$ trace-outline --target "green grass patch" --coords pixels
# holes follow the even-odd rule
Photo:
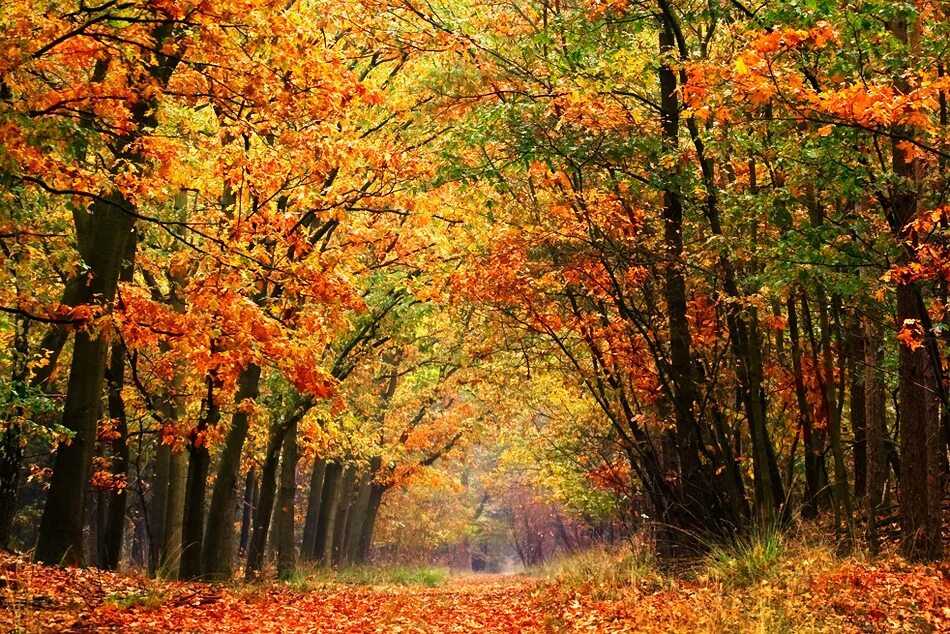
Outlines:
[[[444,584],[450,576],[448,569],[434,567],[398,565],[396,566],[357,566],[334,570],[318,568],[299,569],[294,577],[287,582],[290,586],[302,591],[308,591],[325,584],[336,583],[371,586],[413,586],[436,587]]]
[[[127,610],[138,608],[149,610],[156,609],[162,605],[164,597],[162,592],[154,588],[139,592],[132,592],[124,594],[113,593],[108,595],[104,600],[105,604],[114,606],[122,610]]]

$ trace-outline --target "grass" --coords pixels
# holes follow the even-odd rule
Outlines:
[[[704,570],[711,579],[731,585],[746,586],[770,578],[780,562],[785,549],[785,541],[781,530],[770,524],[764,524],[748,533],[736,537],[731,541],[710,544],[709,550],[704,559]]]
[[[631,586],[653,585],[662,580],[656,566],[656,562],[652,550],[647,544],[638,541],[618,547],[597,547],[567,557],[542,567],[537,573],[543,577],[554,580],[569,587],[587,590],[602,598],[611,598]]]
[[[434,567],[401,565],[403,566],[356,566],[333,570],[321,568],[300,568],[292,579],[287,581],[288,585],[300,591],[311,591],[318,587],[330,583],[337,583],[366,586],[412,586],[435,587],[443,585],[450,577],[448,569]]]
[[[156,609],[162,605],[164,598],[163,593],[154,587],[144,591],[137,591],[124,594],[113,593],[107,596],[104,601],[105,604],[112,605],[122,610],[127,610],[135,608],[141,608],[149,610]]]

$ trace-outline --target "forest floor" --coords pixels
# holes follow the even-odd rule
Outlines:
[[[142,577],[95,570],[36,566],[19,557],[0,555],[0,632],[345,632],[349,633],[552,632],[950,632],[950,566],[916,567],[894,560],[878,564],[832,560],[790,560],[758,581],[738,584],[694,575],[649,575],[621,586],[603,577],[579,584],[522,575],[469,575],[452,577],[434,588],[423,585],[363,585],[312,578],[288,583],[220,585],[150,580]]]

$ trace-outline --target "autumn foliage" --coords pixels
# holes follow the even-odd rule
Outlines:
[[[897,546],[910,565],[944,559],[950,458],[950,239],[947,5],[939,2],[588,0],[508,2],[385,0],[190,0],[10,1],[0,11],[0,466],[0,548],[30,556],[5,563],[48,584],[78,585],[86,572],[45,570],[39,563],[144,572],[165,593],[217,598],[197,606],[172,598],[152,616],[199,623],[201,610],[250,619],[255,603],[288,609],[348,613],[365,629],[425,598],[469,607],[433,610],[431,619],[465,629],[473,611],[498,604],[508,581],[395,595],[367,614],[355,605],[376,600],[376,591],[333,588],[299,594],[274,586],[255,599],[230,590],[205,590],[191,581],[296,579],[299,571],[427,562],[478,572],[531,568],[636,542],[664,565],[683,566],[754,542],[762,532],[817,531],[843,556],[867,551],[870,560],[826,561],[807,578],[834,614],[815,626],[912,627],[903,612],[918,608],[935,631],[944,626],[939,574],[890,559],[880,571],[872,558]],[[664,580],[631,615],[627,599],[598,604],[597,590],[509,582],[517,603],[485,628],[607,628],[610,613],[626,626],[647,628],[651,614],[674,627],[713,626],[688,602],[746,601],[703,581]],[[118,629],[140,609],[118,610],[102,592],[89,599],[90,621]],[[838,586],[871,602],[866,611],[830,600]],[[884,587],[905,587],[915,603],[887,603]],[[796,599],[784,604],[795,624],[807,623]],[[152,583],[102,572],[112,585]],[[407,630],[430,617],[410,606]],[[652,606],[667,594],[674,609]]]

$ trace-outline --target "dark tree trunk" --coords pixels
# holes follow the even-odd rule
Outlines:
[[[103,334],[80,329],[76,334],[62,420],[62,424],[74,434],[70,443],[60,445],[57,449],[49,492],[42,516],[34,557],[37,561],[53,564],[66,563],[79,564],[83,561],[82,540],[85,500],[96,436],[109,342]],[[105,311],[110,311],[115,296],[123,258],[133,225],[133,217],[125,210],[132,207],[122,196],[113,193],[106,199],[92,204],[89,214],[77,215],[77,234],[84,263],[88,268],[87,281],[80,304],[97,304]]]
[[[941,392],[942,365],[920,289],[915,282],[899,282],[896,290],[898,327],[915,327],[924,329],[925,344],[915,349],[900,343],[899,366],[900,428],[899,432],[901,469],[899,492],[903,555],[912,560],[938,560],[942,556],[941,509],[943,486],[939,453],[942,449],[938,396]],[[897,127],[891,141],[891,169],[898,180],[890,190],[890,224],[896,238],[902,241],[915,241],[913,235],[906,232],[907,225],[916,217],[918,210],[917,196],[919,161],[909,156],[907,150],[902,148],[902,138],[913,138],[916,131]],[[902,12],[889,24],[892,35],[910,50],[917,46],[912,31],[919,28],[919,23],[910,24],[908,14]],[[909,72],[895,74],[894,85],[900,94],[908,94],[912,89]],[[913,244],[908,244],[902,259],[905,263],[914,259]]]
[[[292,578],[296,568],[296,551],[294,525],[296,485],[296,470],[298,457],[297,434],[297,427],[295,423],[290,427],[283,441],[279,490],[277,502],[276,528],[277,554],[277,573],[278,579],[285,580]]]
[[[854,494],[856,502],[859,506],[867,493],[868,456],[867,443],[867,429],[866,378],[864,369],[865,357],[865,344],[860,322],[856,321],[852,332],[849,337],[848,366],[851,379],[849,408],[851,425],[854,436]]]
[[[866,318],[865,323],[864,351],[865,357],[864,378],[867,439],[868,491],[866,500],[867,516],[867,538],[872,555],[879,552],[878,519],[883,510],[885,502],[885,489],[888,471],[887,455],[885,450],[886,420],[885,402],[886,398],[885,386],[881,377],[882,347],[880,332],[872,318]]]
[[[126,349],[122,341],[117,341],[112,348],[110,362],[108,404],[109,416],[115,423],[116,438],[111,442],[113,474],[127,474],[129,465],[128,428],[125,406],[121,395],[124,379]],[[108,502],[108,510],[103,531],[103,559],[98,563],[102,569],[117,570],[121,557],[123,538],[125,527],[125,518],[127,495],[124,489],[110,491]]]
[[[818,514],[818,500],[819,484],[818,457],[815,444],[810,404],[808,403],[801,360],[801,348],[795,294],[791,293],[788,298],[787,303],[788,323],[795,389],[799,414],[799,421],[801,434],[804,447],[805,467],[805,497],[801,515],[806,518],[815,518]]]
[[[9,420],[0,433],[0,548],[11,549],[11,533],[18,506],[17,499],[23,456],[20,425],[19,421]],[[17,317],[14,321],[14,336],[12,348],[12,373],[11,378],[14,398],[24,396],[29,370],[28,360],[29,356],[29,331],[30,321],[23,317]]]
[[[219,461],[210,503],[202,553],[202,572],[207,579],[228,580],[232,574],[232,560],[234,552],[234,519],[236,508],[236,487],[241,455],[249,427],[250,413],[240,404],[258,397],[261,372],[259,365],[251,364],[241,372],[238,382],[238,390],[235,399],[237,404]]]
[[[255,511],[251,538],[248,548],[248,556],[245,574],[246,580],[255,580],[263,568],[267,539],[276,496],[277,480],[280,452],[284,437],[289,427],[281,426],[274,426],[269,439],[262,468],[258,503]]]
[[[188,465],[181,531],[182,539],[179,572],[180,579],[198,579],[201,574],[200,566],[203,531],[206,485],[210,464],[210,456],[206,446],[190,446],[188,450]]]
[[[942,554],[941,519],[942,479],[939,466],[939,452],[942,448],[939,426],[939,408],[936,395],[937,390],[930,357],[926,346],[913,350],[907,345],[900,344],[899,380],[900,410],[901,415],[899,435],[901,464],[901,474],[899,482],[900,509],[903,554],[910,560],[939,560]],[[898,323],[904,323],[908,320],[920,320],[924,317],[919,310],[919,295],[912,285],[901,285],[897,287],[898,305]]]
[[[328,555],[330,564],[337,565],[341,564],[346,534],[346,527],[352,502],[353,491],[357,473],[356,466],[350,465],[344,470],[339,489],[338,502],[335,506],[335,513],[332,519],[332,530],[331,551]]]
[[[215,392],[218,381],[212,370],[206,380],[207,392],[204,402],[205,415],[190,435],[188,451],[188,466],[182,524],[182,542],[179,575],[181,579],[195,579],[201,577],[201,571],[205,502],[208,475],[210,467],[210,455],[205,434],[218,423],[220,418],[220,411],[215,399]]]
[[[358,563],[366,563],[368,560],[373,541],[378,512],[381,506],[382,500],[387,488],[385,485],[376,482],[372,482],[367,512],[360,539]]]
[[[86,330],[76,332],[62,419],[63,426],[74,433],[71,443],[61,445],[57,448],[49,491],[41,520],[34,558],[43,563],[79,563],[83,560],[82,535],[85,499],[96,435],[109,341],[98,333]],[[76,279],[76,295],[68,298],[76,304],[96,305],[106,312],[111,311],[119,279],[123,256],[134,225],[133,204],[116,189],[95,200],[87,209],[75,209],[74,216],[77,245],[83,264]],[[136,130],[113,139],[112,154],[137,161],[133,145],[141,136],[141,132],[157,125],[154,99],[142,99],[129,104]],[[172,34],[173,23],[166,21],[156,24],[152,30],[157,53],[153,56],[147,71],[160,86],[166,84],[181,57],[165,55],[163,42]],[[56,352],[65,340],[61,332],[50,332],[52,351]],[[104,79],[104,65],[97,63],[92,78],[97,83]],[[67,292],[75,289],[68,283]]]
[[[682,528],[700,528],[706,531],[721,532],[727,524],[733,524],[737,518],[726,510],[720,500],[716,488],[711,486],[712,474],[704,465],[700,453],[702,438],[695,411],[698,395],[693,362],[689,326],[683,254],[683,206],[679,188],[675,184],[665,188],[663,195],[664,242],[665,252],[664,275],[665,297],[668,316],[670,353],[669,372],[675,421],[677,458],[682,486],[683,517],[691,524]],[[676,75],[672,67],[665,63],[660,66],[661,113],[664,151],[670,154],[679,150],[679,101]],[[669,55],[674,47],[674,37],[670,26],[664,22],[659,41],[661,56]],[[672,173],[665,176],[674,184],[679,175]]]
[[[316,531],[314,553],[314,560],[322,563],[326,560],[328,553],[331,549],[328,547],[332,539],[333,520],[335,516],[339,499],[340,487],[340,477],[343,469],[340,463],[335,460],[327,463],[321,496],[322,498]]]
[[[835,505],[836,532],[840,528],[842,518],[846,531],[845,541],[849,545],[853,542],[854,532],[853,503],[848,483],[841,430],[843,399],[843,381],[839,390],[835,380],[835,361],[832,343],[832,327],[836,331],[835,340],[840,351],[843,347],[838,318],[832,324],[828,314],[829,308],[823,288],[819,286],[818,296],[822,346],[822,366],[824,371],[825,401],[827,405],[830,439],[834,470],[834,481],[832,487]],[[840,299],[836,296],[832,298],[834,314],[839,315]]]
[[[242,519],[240,532],[239,551],[239,555],[243,556],[246,555],[254,510],[257,504],[257,479],[255,470],[252,466],[248,471],[245,481],[244,496],[242,508]]]
[[[108,391],[107,401],[109,416],[116,426],[115,437],[111,443],[113,473],[128,476],[129,463],[128,426],[125,404],[122,397],[125,375],[126,346],[121,339],[117,339],[112,346],[109,368],[107,373]],[[116,570],[120,564],[125,526],[125,515],[128,496],[123,488],[109,492],[108,510],[103,533],[103,559],[100,563],[100,567],[111,570]],[[127,243],[125,261],[120,272],[120,282],[129,282],[133,280],[137,238],[133,236]]]
[[[308,493],[308,501],[300,554],[305,561],[313,561],[315,557],[316,533],[322,497],[322,488],[327,464],[324,458],[315,459],[311,473],[310,486]]]

